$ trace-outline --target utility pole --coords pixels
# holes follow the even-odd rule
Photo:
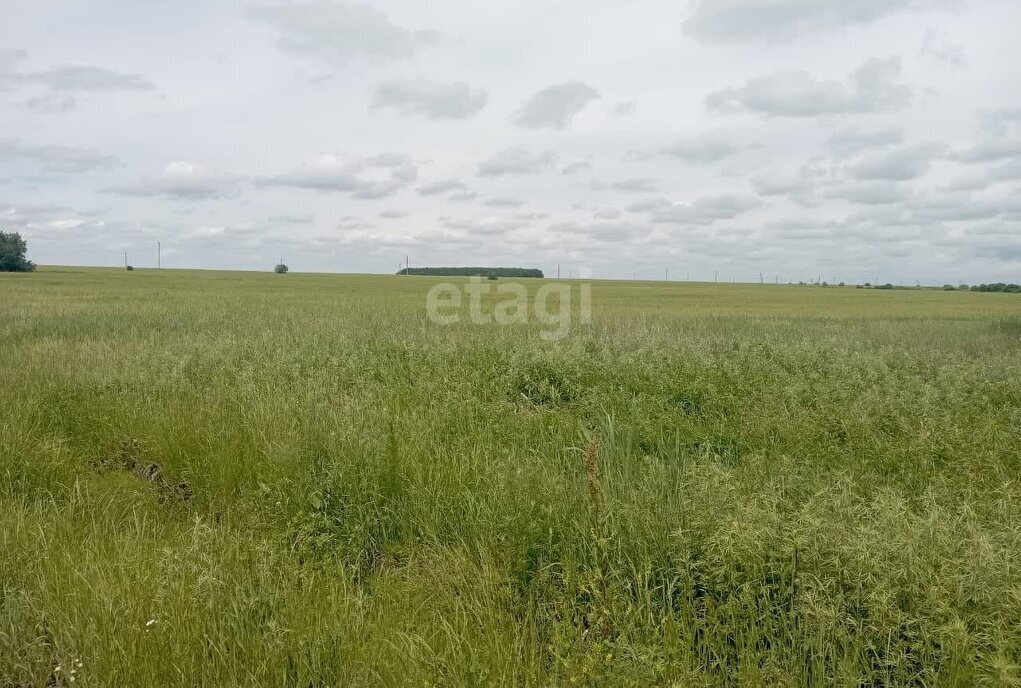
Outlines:
[[[760,272],[760,276],[759,283],[762,284],[763,282],[763,274],[764,273]]]
[[[159,240],[157,243],[157,271],[161,270],[161,243]]]
[[[718,271],[715,271],[714,274],[714,283],[717,283],[718,281]]]
[[[560,265],[558,262],[557,267],[557,279],[559,280],[561,276]]]
[[[125,268],[127,268],[128,264],[128,255],[126,251],[124,254],[124,258]]]
[[[669,275],[668,268],[666,268],[665,271],[665,282],[669,283]]]

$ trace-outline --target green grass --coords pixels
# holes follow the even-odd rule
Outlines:
[[[801,287],[597,282],[593,286],[593,322],[560,341],[543,341],[539,325],[440,327],[425,318],[428,278],[50,268],[31,275],[0,275],[0,686],[71,685],[118,686],[566,685],[1020,685],[1021,647],[1021,300],[1015,295],[924,290],[888,291]],[[597,441],[597,483],[588,485],[582,449]]]

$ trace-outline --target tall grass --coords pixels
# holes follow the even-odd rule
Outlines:
[[[0,277],[0,686],[71,685],[131,685],[1017,685],[1021,679],[1021,353],[1016,296],[980,293],[597,283],[592,324],[555,343],[542,340],[538,325],[438,327],[424,318],[425,278],[80,270]]]

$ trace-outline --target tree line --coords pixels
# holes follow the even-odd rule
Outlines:
[[[543,278],[544,274],[540,269],[493,267],[423,267],[419,268],[403,268],[396,274],[403,275],[448,276],[528,278]]]

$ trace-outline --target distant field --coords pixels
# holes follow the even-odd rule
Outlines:
[[[1013,294],[779,286],[594,282],[591,325],[575,315],[569,336],[555,342],[539,338],[542,324],[438,326],[426,317],[427,290],[448,278],[45,268],[36,274],[0,276],[0,686],[70,685],[93,686],[597,685],[758,686],[820,685],[923,686],[1020,685],[1021,661],[1021,296]],[[550,280],[522,280],[532,294]]]

